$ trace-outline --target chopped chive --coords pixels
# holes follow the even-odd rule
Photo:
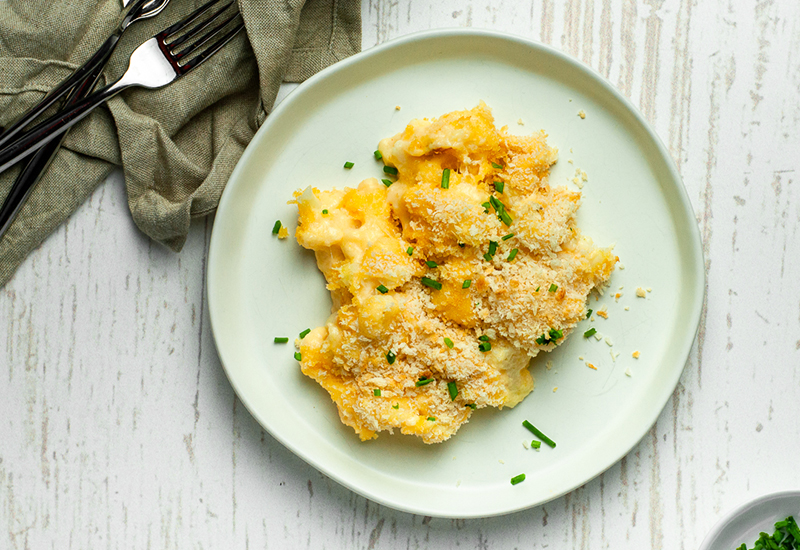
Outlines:
[[[584,332],[584,337],[586,337],[587,338],[592,336],[597,332],[595,328],[593,327],[588,330]]]
[[[393,182],[391,180],[385,179],[381,179],[382,183],[387,187],[391,186]]]
[[[391,408],[395,409],[399,409],[399,403],[397,403],[391,406],[393,407]]]
[[[426,418],[428,419],[426,420],[431,421],[436,421],[436,418],[431,416]]]
[[[438,264],[436,262],[432,261],[425,261],[425,264],[430,268],[437,268],[438,266]]]
[[[508,227],[509,226],[513,223],[513,220],[508,213],[504,210],[498,214],[498,216],[503,223]]]
[[[386,358],[389,365],[394,364],[394,363],[396,359],[396,354],[390,350],[386,355]]]
[[[299,352],[295,352],[294,354],[294,358],[298,361],[301,361],[301,353]]]
[[[491,163],[493,167],[493,168],[498,169],[503,169],[503,166],[497,163],[493,162]]]
[[[421,378],[415,383],[416,387],[421,387],[426,385],[434,381],[432,378]]]
[[[383,168],[383,172],[392,175],[398,175],[398,170],[396,167],[388,166],[384,166]]]
[[[445,336],[444,341],[445,344],[448,348],[453,349],[454,347],[454,343],[450,338],[446,337]]]
[[[377,388],[376,387],[373,391],[373,395],[377,397],[380,397],[381,395],[381,389]]]
[[[540,290],[540,286],[537,286],[536,290],[535,288],[535,292],[539,293],[537,292]]]
[[[498,243],[494,241],[490,241],[488,249],[488,253],[492,256],[496,254]]]
[[[275,337],[274,339],[274,343],[287,343],[289,340],[289,338],[287,337]]]
[[[414,248],[410,246],[409,246],[406,252],[409,256],[413,255]]]
[[[382,284],[376,288],[379,292],[383,294],[387,293],[389,289]]]
[[[309,328],[299,333],[299,337],[300,339],[304,339],[311,331],[311,329]]]
[[[536,440],[532,440],[531,443],[531,447],[535,449],[539,449],[541,446],[541,441]]]
[[[281,221],[279,220],[277,220],[274,225],[272,230],[272,234],[275,235],[280,231],[281,227]]]
[[[478,347],[480,351],[485,353],[486,352],[490,351],[492,347],[490,342],[481,342]]]
[[[478,340],[485,342],[487,342],[490,340],[488,336],[486,335],[482,335],[478,337]]]
[[[422,277],[421,279],[421,283],[426,286],[427,286],[436,290],[441,290],[442,286],[442,283],[426,277]]]
[[[466,404],[465,406],[471,408],[472,410],[476,410],[477,408],[476,404],[472,403],[468,403],[470,404]]]
[[[516,256],[518,252],[518,249],[514,248],[515,249],[512,249],[507,259],[507,261],[512,261]]]
[[[379,150],[375,150],[374,152],[374,156],[376,160],[381,160],[382,158],[382,154]]]
[[[345,169],[349,169],[353,167],[355,163],[348,161],[344,163],[344,167]]]
[[[454,401],[458,394],[459,393],[455,382],[448,382],[447,387],[448,385],[448,391],[451,398],[451,401]]]
[[[513,486],[522,482],[526,479],[526,475],[523,473],[513,477],[512,477],[510,481]]]
[[[487,262],[491,262],[493,258],[492,255],[491,256],[488,252],[484,254],[483,257]]]
[[[558,286],[556,284],[552,283],[549,288],[548,291],[552,293],[553,292],[555,292],[558,288]]]
[[[504,241],[509,239],[513,237],[514,237],[515,234],[514,233],[510,233],[500,238]]]
[[[495,181],[494,184],[495,188],[497,192],[502,194],[504,191],[504,182],[500,181]]]
[[[322,212],[323,215],[326,215],[330,212],[326,209],[323,209]]]
[[[441,186],[441,188],[445,189],[449,189],[450,169],[444,169],[442,173]]]
[[[528,421],[524,420],[522,424],[527,429],[552,448],[556,448],[556,443],[534,426]]]
[[[470,288],[472,281],[471,279],[465,279],[462,284],[462,289],[466,289]]]
[[[458,243],[458,245],[460,248],[464,248],[465,246],[465,244],[463,243]]]
[[[550,339],[554,341],[563,337],[563,331],[552,328],[550,328],[549,333]]]
[[[491,206],[491,203],[487,201],[481,204],[484,208],[485,209],[484,211],[485,213],[489,213],[489,210]]]
[[[586,318],[587,319],[592,315],[593,311],[592,309],[589,309],[587,313]]]

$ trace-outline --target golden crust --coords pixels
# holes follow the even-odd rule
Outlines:
[[[301,245],[314,251],[334,298],[334,311],[327,322],[300,341],[301,370],[328,390],[344,421],[364,440],[394,429],[421,437],[427,443],[443,442],[458,430],[476,408],[515,406],[534,388],[527,366],[530,358],[559,344],[585,315],[589,291],[605,285],[618,259],[609,249],[598,248],[574,226],[581,193],[548,185],[549,169],[558,156],[542,132],[529,136],[514,136],[496,128],[489,108],[482,103],[472,110],[449,113],[435,120],[413,120],[403,132],[379,143],[384,162],[399,169],[397,180],[388,188],[373,178],[363,181],[357,189],[322,191],[310,188],[294,195],[300,213],[296,237]],[[443,170],[449,170],[449,187],[442,188]]]

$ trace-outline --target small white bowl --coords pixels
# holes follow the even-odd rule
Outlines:
[[[718,522],[704,540],[699,550],[737,550],[743,542],[751,549],[762,531],[770,534],[774,533],[774,524],[788,516],[794,516],[795,520],[800,521],[800,491],[794,490],[767,494],[741,505],[730,512]]]

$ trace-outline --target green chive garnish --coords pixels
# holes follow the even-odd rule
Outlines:
[[[397,403],[391,406],[393,407],[391,408],[395,409],[399,409],[399,404]]]
[[[421,378],[415,383],[416,387],[421,387],[426,385],[434,381],[432,378]]]
[[[322,212],[323,215],[326,215],[330,212],[326,209],[323,209]]]
[[[494,184],[495,188],[497,192],[502,194],[504,190],[504,182],[500,181],[495,181]]]
[[[467,279],[463,281],[462,285],[462,289],[466,289],[470,288],[472,281],[473,280]]]
[[[389,289],[382,284],[376,288],[379,292],[383,294],[387,293]]]
[[[272,230],[272,234],[275,235],[280,231],[281,227],[281,221],[279,220],[277,220],[274,225]]]
[[[472,403],[468,404],[467,404],[464,406],[471,408],[472,410],[476,410],[477,408],[476,404]]]
[[[488,253],[492,256],[496,254],[498,243],[494,241],[490,241],[488,249]]]
[[[513,477],[510,481],[513,486],[522,482],[526,479],[526,475],[523,473]]]
[[[387,362],[390,364],[392,364],[394,363],[396,359],[396,355],[390,350],[386,355]]]
[[[425,261],[425,264],[430,268],[437,268],[438,266],[438,264],[436,262],[432,261]]]
[[[311,331],[311,329],[309,328],[299,333],[299,338],[302,339],[306,337]]]
[[[514,259],[518,252],[518,249],[514,248],[516,249],[512,249],[507,259],[507,261],[511,261]]]
[[[346,163],[345,161],[344,167],[345,169],[349,169],[353,167],[355,163],[348,161]]]
[[[536,440],[532,440],[531,443],[531,447],[535,449],[539,449],[541,446],[541,441]]]
[[[446,337],[445,336],[444,341],[445,344],[448,348],[453,349],[454,347],[454,343],[450,338]]]
[[[540,286],[537,286],[536,290],[535,288],[535,292],[539,293],[537,292],[540,290]]]
[[[301,353],[299,352],[295,352],[294,354],[294,358],[298,361],[301,361]]]
[[[393,182],[391,180],[385,179],[381,179],[382,183],[387,187],[391,186]]]
[[[274,343],[287,343],[289,340],[289,338],[287,337],[275,337],[274,339]]]
[[[426,277],[422,277],[421,279],[421,283],[426,286],[427,286],[436,290],[441,290],[442,286],[442,283]]]
[[[374,152],[374,156],[376,160],[381,160],[382,158],[382,154],[379,150],[375,150]]]
[[[586,318],[587,319],[592,315],[593,311],[592,309],[589,309],[587,313]]]
[[[458,394],[459,393],[455,382],[448,382],[447,387],[448,387],[448,391],[451,398],[451,401],[454,401]]]
[[[406,252],[409,256],[413,255],[414,248],[412,247],[408,247],[408,250],[407,248]]]
[[[484,208],[485,209],[484,212],[487,213],[488,213],[491,206],[491,203],[487,201],[481,204]]]
[[[549,333],[550,339],[554,341],[563,337],[563,331],[552,328],[550,328]]]
[[[586,337],[587,338],[592,336],[597,332],[595,328],[594,327],[584,332],[584,337]]]
[[[432,417],[427,417],[427,420],[430,421],[436,421],[436,418],[431,416]]]
[[[498,169],[503,169],[503,166],[494,162],[490,163],[492,164],[493,168]]]
[[[377,397],[381,396],[381,391],[379,388],[375,388],[373,391],[373,395]]]
[[[556,448],[556,443],[534,426],[528,421],[524,420],[522,424],[527,429],[552,448]]]
[[[513,237],[514,237],[515,234],[514,233],[510,233],[500,238],[504,241],[509,239]]]
[[[390,166],[384,166],[383,168],[383,172],[392,175],[398,175],[398,169],[394,167]]]
[[[555,292],[558,288],[558,286],[556,284],[552,283],[549,288],[548,291],[552,293],[553,292]]]
[[[458,243],[458,245],[460,248],[464,248],[465,246],[465,244],[463,243]]]
[[[486,352],[490,351],[492,347],[490,342],[481,342],[478,347],[480,351],[485,353]]]
[[[486,335],[482,335],[478,337],[478,340],[485,342],[487,342],[490,340],[488,336]]]
[[[484,254],[483,257],[487,262],[491,262],[493,258],[492,255],[487,252],[487,253]]]
[[[450,169],[444,169],[442,173],[441,186],[441,188],[446,189],[450,188],[449,187]]]

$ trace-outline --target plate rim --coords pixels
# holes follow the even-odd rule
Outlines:
[[[659,396],[658,405],[647,418],[645,430],[620,448],[619,453],[612,453],[614,458],[602,463],[592,475],[545,499],[523,505],[517,505],[457,514],[432,509],[424,505],[412,506],[355,484],[339,475],[313,457],[307,455],[263,424],[239,386],[224,358],[219,340],[213,293],[216,250],[220,246],[216,222],[212,228],[206,267],[206,294],[212,335],[219,360],[237,397],[262,428],[299,458],[344,487],[370,500],[403,512],[446,518],[477,518],[504,515],[542,505],[573,491],[600,475],[630,453],[657,421],[682,375],[698,333],[707,291],[707,275],[700,231],[697,223],[689,223],[685,228],[691,236],[688,243],[682,243],[690,249],[691,258],[687,260],[687,273],[691,273],[696,283],[693,294],[696,300],[687,319],[687,326],[693,326],[692,337],[685,340],[678,356],[683,358],[683,365],[676,369]],[[466,28],[453,27],[419,31],[398,37],[353,55],[322,70],[300,84],[274,108],[249,143],[228,180],[235,180],[256,149],[256,144],[298,97],[321,80],[352,65],[368,61],[371,57],[421,41],[465,37],[510,42],[530,50],[539,50],[576,69],[592,80],[614,99],[646,134],[662,162],[676,193],[676,204],[690,221],[697,219],[685,186],[675,163],[666,146],[635,105],[600,74],[591,67],[552,46],[522,36],[484,28]],[[216,213],[223,212],[231,199],[233,186],[225,185]]]

